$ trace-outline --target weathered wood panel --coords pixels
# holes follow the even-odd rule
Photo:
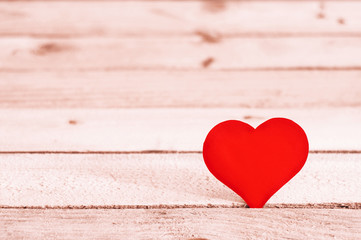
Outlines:
[[[112,210],[108,209],[88,210],[38,210],[20,209],[16,210],[0,209],[0,238],[9,240],[18,239],[101,239],[184,239],[192,240],[211,239],[306,239],[340,239],[357,240],[361,238],[361,210],[306,209],[302,210],[292,209],[264,209],[260,210],[254,209],[158,209],[154,210],[134,209]]]
[[[361,71],[269,71],[263,72],[253,71],[247,72],[232,71],[228,72],[220,71],[157,71],[73,72],[63,71],[59,72],[28,72],[22,73],[0,72],[0,108],[133,108],[184,107],[188,108],[233,107],[260,108],[309,108],[332,107],[361,107]]]
[[[0,151],[120,151],[168,150],[183,151],[201,151],[203,142],[210,129],[220,122],[231,119],[238,119],[249,123],[255,127],[268,119],[275,117],[283,117],[291,119],[298,123],[306,132],[308,136],[311,150],[361,150],[361,108],[338,108],[320,109],[316,108],[294,109],[247,109],[243,108],[221,109],[165,109],[46,109],[6,109],[0,110]]]
[[[154,69],[178,69],[182,70],[203,69],[239,70],[256,69],[262,70],[273,69],[357,69],[361,69],[361,38],[347,38],[343,37],[325,38],[235,38],[223,40],[216,44],[210,44],[198,37],[170,37],[158,39],[148,38],[96,38],[60,39],[0,38],[0,70],[4,71],[37,70],[75,70],[79,71],[92,70],[120,70],[131,69],[135,70]]]
[[[211,175],[203,161],[202,154],[0,154],[0,206],[11,206],[15,207],[24,206],[91,206],[144,205],[148,206],[161,205],[214,205],[229,206],[245,204],[241,198]],[[360,179],[361,171],[361,154],[310,154],[304,168],[269,200],[268,204],[347,203],[361,203],[361,183]]]
[[[36,36],[64,37],[105,36],[122,36],[126,35],[141,36],[154,36],[160,38],[171,35],[184,35],[194,34],[203,36],[211,42],[217,41],[218,37],[249,36],[261,37],[265,35],[274,36],[287,36],[291,35],[312,36],[318,36],[338,34],[353,36],[359,36],[361,32],[361,3],[357,1],[75,1],[58,1],[45,3],[41,1],[27,2],[12,2],[6,1],[0,3],[0,35],[11,36]]]

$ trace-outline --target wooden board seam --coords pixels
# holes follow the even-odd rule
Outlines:
[[[140,151],[0,151],[0,154],[202,154],[202,151],[182,150],[144,150]],[[312,154],[361,154],[361,150],[310,150],[309,153]]]
[[[361,71],[361,65],[354,65],[352,66],[301,66],[279,67],[241,67],[219,68],[211,69],[205,68],[203,69],[195,67],[194,68],[188,67],[176,67],[154,66],[149,67],[143,66],[131,67],[133,66],[125,67],[120,66],[112,67],[81,67],[71,68],[57,69],[47,68],[45,67],[40,69],[18,68],[20,67],[12,68],[6,67],[0,68],[0,73],[20,73],[43,72],[59,72],[63,71],[70,72],[110,72],[133,71],[169,71],[171,70],[175,72],[276,72],[299,71],[326,71]]]
[[[78,205],[56,206],[51,206],[47,205],[43,206],[16,206],[0,205],[0,209],[168,209],[191,208],[249,208],[247,204],[241,203],[237,204],[180,204],[169,204],[147,205]],[[361,202],[356,202],[352,203],[323,203],[293,204],[266,204],[263,208],[278,208],[301,209],[339,209],[361,209]]]

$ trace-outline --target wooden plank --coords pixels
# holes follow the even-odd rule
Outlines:
[[[361,134],[361,108],[335,108],[321,109],[315,108],[293,109],[247,109],[241,108],[219,109],[168,109],[163,109],[37,109],[0,109],[0,151],[132,151],[155,150],[201,151],[203,142],[210,129],[220,122],[231,119],[236,119],[247,122],[255,127],[268,119],[275,117],[285,117],[293,120],[303,127],[308,137],[311,150],[360,150]]]
[[[157,71],[148,71],[74,72],[63,71],[59,72],[27,72],[23,73],[5,72],[0,72],[0,108],[123,108],[194,107],[198,108],[207,107],[285,108],[293,108],[348,107],[361,107],[361,71],[270,71],[262,72],[254,71],[246,72],[232,71],[228,72],[218,71]]]
[[[188,35],[192,34],[201,35],[212,42],[219,37],[231,37],[235,35],[253,36],[274,35],[286,36],[295,34],[302,35],[317,36],[338,34],[354,36],[359,36],[361,27],[361,3],[357,1],[299,1],[220,1],[151,1],[57,1],[44,3],[40,1],[28,2],[12,2],[6,1],[0,3],[0,35],[7,36],[28,36],[73,37],[96,36],[122,36],[126,35],[163,37],[165,35]]]
[[[167,210],[161,209],[153,210],[135,209],[113,210],[108,209],[94,210],[4,210],[0,209],[0,224],[2,228],[0,232],[0,238],[9,240],[18,239],[114,239],[186,239],[190,240],[225,239],[305,239],[309,238],[316,239],[340,239],[357,240],[361,238],[361,210],[345,210],[311,209],[300,210],[290,209],[264,209],[260,210],[254,209],[171,209]]]
[[[236,194],[211,175],[203,161],[202,154],[0,154],[0,161],[0,207],[35,207],[50,206],[54,207],[81,206],[98,206],[102,207],[125,206],[153,206],[166,205],[170,207],[174,206],[199,206],[216,205],[228,207],[237,206],[244,206],[243,200]],[[361,171],[361,154],[310,154],[304,168],[269,200],[267,204],[350,203],[361,203],[361,183],[360,179]]]
[[[144,38],[111,38],[52,39],[8,38],[0,38],[0,67],[1,71],[37,70],[115,70],[134,69],[138,70],[145,69],[179,69],[183,70],[200,69],[242,70],[253,69],[324,69],[360,69],[361,55],[361,38],[346,38],[342,37],[326,38],[232,38],[213,44],[208,44],[198,37],[169,37],[160,39]]]

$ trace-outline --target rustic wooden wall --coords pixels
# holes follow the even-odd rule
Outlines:
[[[296,239],[361,239],[361,65],[361,1],[354,0],[338,1],[257,1],[205,0],[174,1],[0,1],[0,239]],[[304,128],[310,141],[310,155],[303,170],[270,199],[264,209],[246,209],[243,200],[213,177],[204,165],[201,154],[202,144],[207,133],[216,123],[228,119],[238,119],[256,126],[269,118],[277,116],[291,118]]]

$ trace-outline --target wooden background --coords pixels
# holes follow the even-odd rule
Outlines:
[[[187,1],[0,1],[0,239],[262,239],[361,239],[361,1],[225,1],[221,0]],[[229,119],[237,119],[248,122],[255,127],[271,117],[287,117],[299,123],[306,131],[310,144],[310,153],[307,163],[300,173],[271,198],[264,209],[247,209],[240,198],[211,175],[203,162],[201,151],[206,134],[218,122]]]

